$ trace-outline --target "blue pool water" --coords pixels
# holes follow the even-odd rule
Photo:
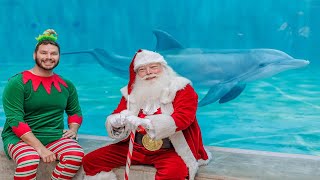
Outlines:
[[[141,48],[154,49],[156,41],[152,33],[152,29],[161,29],[170,33],[186,47],[221,49],[270,48],[281,50],[296,58],[307,59],[311,62],[308,67],[284,72],[269,78],[249,83],[243,93],[236,99],[225,104],[212,104],[199,108],[198,117],[203,135],[204,143],[208,145],[281,152],[319,155],[320,151],[320,120],[320,83],[319,79],[320,51],[320,23],[316,18],[320,8],[320,0],[284,0],[280,1],[270,0],[262,0],[258,2],[253,0],[234,0],[174,1],[164,0],[118,1],[120,2],[99,0],[87,1],[66,1],[59,0],[47,2],[31,0],[27,3],[17,0],[0,0],[0,32],[2,36],[0,43],[0,91],[1,95],[8,78],[16,73],[32,67],[33,63],[32,54],[35,43],[34,37],[47,28],[53,28],[59,33],[59,42],[63,52],[96,48],[101,48],[121,55],[132,56],[137,49]],[[61,56],[61,62],[56,72],[73,81],[77,88],[84,117],[84,122],[79,133],[106,136],[104,122],[106,117],[116,106],[120,98],[119,89],[128,82],[104,69],[89,55]],[[0,126],[4,125],[5,119],[1,102],[0,105]],[[204,96],[207,90],[197,88],[200,98]]]

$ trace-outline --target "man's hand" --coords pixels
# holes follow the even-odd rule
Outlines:
[[[137,129],[140,125],[144,127],[146,129],[151,129],[152,127],[151,121],[148,119],[144,118],[140,118],[136,116],[132,115],[126,118],[127,122],[127,126],[128,125],[130,129]]]
[[[66,138],[76,139],[77,140],[78,139],[77,134],[78,133],[73,130],[69,129],[67,130],[63,130],[63,137]]]
[[[56,159],[56,157],[54,153],[49,150],[36,138],[32,132],[28,133],[24,134],[26,135],[21,136],[21,139],[27,144],[28,144],[34,148],[37,152],[41,158],[45,163],[49,163],[55,161]]]
[[[50,163],[56,161],[56,157],[54,153],[46,148],[44,147],[38,150],[37,151],[42,160],[46,163]]]

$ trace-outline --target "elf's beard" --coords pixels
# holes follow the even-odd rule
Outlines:
[[[132,93],[134,96],[137,104],[139,108],[143,108],[147,106],[159,106],[160,104],[160,100],[162,93],[163,89],[168,87],[171,80],[173,76],[173,72],[170,72],[173,70],[164,68],[161,74],[153,74],[146,76],[143,78],[136,76],[135,82],[133,88]],[[156,77],[155,79],[147,80],[145,80],[149,77]]]

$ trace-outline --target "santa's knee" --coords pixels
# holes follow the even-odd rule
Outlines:
[[[94,157],[91,157],[90,153],[86,155],[82,158],[82,164],[83,168],[87,175],[88,173],[91,174],[91,171],[94,171],[96,164],[94,161]]]
[[[188,174],[188,170],[187,166],[183,163],[176,163],[178,164],[173,164],[168,167],[157,170],[157,172],[155,178],[157,180],[164,180],[162,179],[171,180],[185,180],[187,178]]]

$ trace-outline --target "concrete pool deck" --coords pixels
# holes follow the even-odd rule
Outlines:
[[[316,156],[307,155],[291,154],[249,150],[208,146],[206,148],[213,154],[213,160],[206,166],[201,166],[196,177],[197,180],[207,180],[211,179],[216,180],[245,180],[250,179],[269,180],[273,180],[277,179],[282,180],[313,180],[320,179],[320,157]],[[13,161],[7,159],[3,151],[3,145],[1,140],[0,145],[0,180],[8,180],[13,179],[13,175],[15,170],[15,165]],[[79,142],[87,153],[110,142],[106,137],[79,135]],[[130,173],[130,179],[135,180],[149,180],[154,179],[155,169],[149,166],[131,166]],[[41,162],[38,170],[37,179],[42,180],[50,179],[50,174],[54,167],[55,163],[47,164]],[[124,167],[115,170],[115,171],[119,179],[123,179]],[[83,179],[83,170],[81,169],[74,179],[79,180]]]

